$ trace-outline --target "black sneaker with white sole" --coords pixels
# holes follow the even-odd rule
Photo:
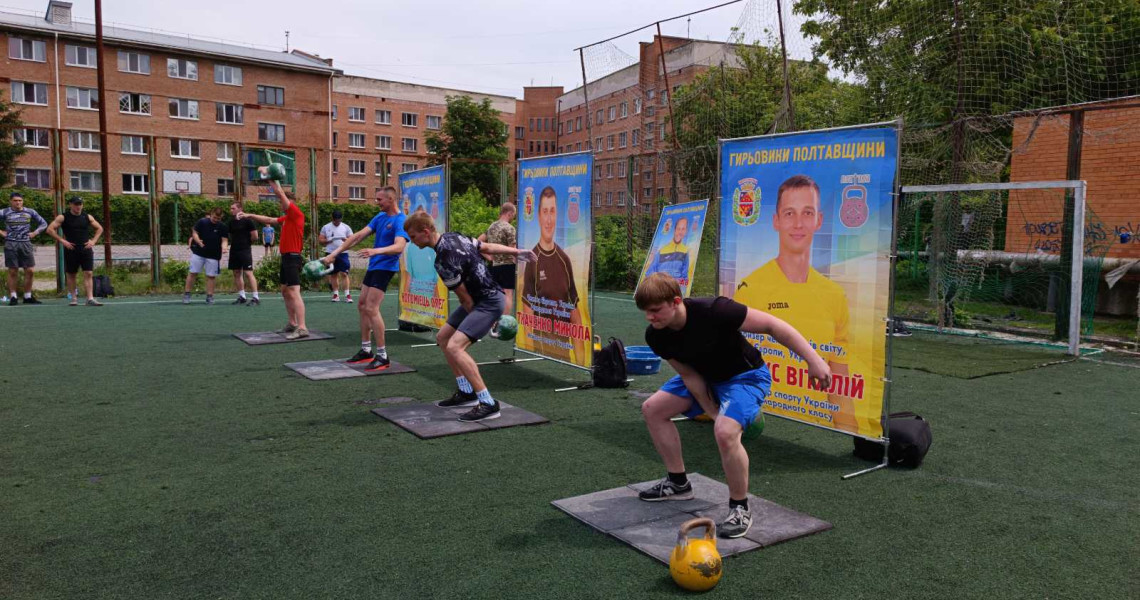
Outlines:
[[[446,408],[474,406],[478,401],[477,396],[472,392],[464,392],[456,390],[450,398],[436,403],[437,406]]]
[[[671,500],[688,500],[693,498],[694,494],[691,481],[686,481],[683,487],[675,484],[667,477],[652,487],[639,493],[639,499],[644,501],[653,502]]]
[[[346,361],[349,364],[359,364],[370,363],[375,357],[372,352],[361,349],[352,357]]]
[[[752,518],[750,510],[746,509],[742,506],[736,506],[731,508],[727,517],[717,528],[718,536],[725,538],[738,538],[744,536],[748,531],[752,523]]]
[[[234,300],[231,304],[238,305],[243,305],[247,303],[248,302],[246,298],[242,297],[239,296],[238,298]]]
[[[464,422],[474,422],[499,418],[501,415],[499,402],[495,401],[491,404],[477,402],[476,406],[469,411],[459,416],[458,420]]]

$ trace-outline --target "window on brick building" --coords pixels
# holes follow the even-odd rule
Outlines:
[[[411,113],[404,112],[402,115],[402,125],[406,127],[418,127],[418,115],[415,113]]]
[[[427,115],[425,124],[427,129],[432,130],[440,130],[442,126],[442,117],[440,116]]]
[[[524,127],[516,126],[515,129],[515,135],[516,139],[524,139],[526,131]]]
[[[14,172],[14,184],[19,187],[25,187],[35,189],[48,189],[50,185],[51,174],[50,170],[42,169],[17,168]]]
[[[279,124],[258,123],[258,140],[281,143],[285,143],[285,125]]]
[[[125,92],[124,92],[119,95],[119,111],[122,113],[142,115],[151,115],[151,95]]]
[[[27,148],[49,148],[49,131],[46,129],[32,128],[18,128],[13,131],[14,143],[22,144]]]
[[[95,132],[73,131],[68,131],[68,150],[93,152],[101,150],[101,142],[99,134]]]
[[[607,163],[605,168],[606,178],[613,178],[613,163]]]
[[[148,175],[144,174],[122,173],[122,190],[124,194],[147,194],[149,191]]]
[[[415,171],[419,167],[414,163],[401,163],[401,172],[403,173]]]
[[[642,110],[642,103],[640,98],[634,98],[634,114],[640,114]]]
[[[348,133],[348,148],[365,148],[366,140],[366,135],[363,133]]]
[[[70,66],[89,68],[97,68],[96,59],[96,50],[94,47],[73,45],[69,44],[65,46],[65,65]]]
[[[66,88],[66,99],[67,107],[77,109],[99,110],[98,95],[97,89],[91,88],[69,87]]]
[[[233,178],[219,178],[217,181],[217,188],[218,190],[217,195],[222,196],[231,196],[235,195],[235,183]]]
[[[11,81],[11,99],[13,103],[43,105],[47,105],[47,85],[42,83],[36,83],[17,81]]]
[[[178,158],[191,158],[196,159],[200,158],[200,144],[198,140],[171,138],[170,143],[171,156]]]
[[[627,170],[627,166],[625,161],[623,161],[618,163],[617,173],[617,177],[622,178],[626,177]]]
[[[230,143],[218,143],[216,151],[217,161],[224,162],[233,162],[233,156],[234,146]]]
[[[9,57],[13,59],[40,62],[46,62],[46,41],[15,37],[9,37]]]
[[[169,114],[171,118],[198,120],[199,116],[199,106],[198,101],[194,100],[170,98],[168,102]]]
[[[608,109],[608,119],[611,123],[616,119],[617,111],[616,106],[610,106]]]
[[[365,175],[366,164],[365,160],[348,159],[348,171],[350,175]]]
[[[630,132],[631,134],[631,146],[635,147],[639,145],[640,135],[640,129],[635,129]]]
[[[621,132],[618,134],[619,144],[619,148],[627,148],[627,132]]]
[[[402,152],[414,153],[418,151],[418,140],[415,138],[402,138]]]
[[[119,72],[150,75],[150,59],[149,55],[136,52],[119,51],[117,60]]]
[[[218,123],[237,124],[243,124],[243,113],[244,107],[240,104],[234,104],[216,103],[216,119]]]
[[[364,200],[366,192],[366,186],[349,186],[348,191],[350,200]]]
[[[376,135],[376,149],[381,150],[392,150],[391,141],[391,136],[385,135]]]
[[[375,123],[378,124],[391,125],[391,110],[375,110]]]
[[[625,191],[617,191],[617,206],[625,206]]]
[[[619,107],[619,114],[620,118],[624,118],[628,117],[628,101],[623,101]]]
[[[101,191],[102,185],[102,176],[100,172],[86,171],[70,171],[70,189],[74,191]]]
[[[364,107],[350,107],[349,121],[358,122],[365,122],[365,112],[366,112]]]
[[[280,106],[284,105],[284,100],[285,92],[284,88],[264,85],[257,85],[257,100],[258,104],[267,105],[276,105]]]
[[[198,72],[197,61],[185,59],[167,58],[167,67],[168,77],[181,79],[194,80],[198,80]]]
[[[215,83],[223,85],[242,86],[242,68],[234,66],[217,64],[214,68],[214,79]]]

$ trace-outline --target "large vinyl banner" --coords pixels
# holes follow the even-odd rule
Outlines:
[[[517,284],[519,329],[515,339],[518,349],[584,368],[592,367],[592,328],[589,301],[592,236],[591,180],[592,158],[587,152],[519,161],[519,195],[518,248],[533,249],[538,256],[537,262],[519,263]]]
[[[442,328],[448,316],[448,291],[439,278],[434,267],[435,251],[430,248],[421,249],[409,243],[400,259],[400,288],[399,319],[437,329]],[[448,218],[445,166],[439,166],[426,169],[399,174],[399,185],[401,196],[401,209],[406,216],[421,210],[431,215],[439,231],[447,232]]]
[[[662,212],[649,253],[639,279],[638,286],[650,274],[662,272],[673,276],[680,284],[683,297],[688,297],[697,262],[708,203],[706,199],[665,207]]]
[[[773,376],[772,391],[764,407],[765,412],[870,438],[881,438],[890,284],[890,259],[898,143],[894,126],[846,129],[723,141],[721,148],[721,221],[720,294],[778,317],[795,327],[830,365],[834,376],[830,390],[809,389],[805,362],[767,335],[748,335],[761,350]]]

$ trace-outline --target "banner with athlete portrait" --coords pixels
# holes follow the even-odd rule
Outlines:
[[[898,152],[898,131],[893,124],[721,141],[721,241],[719,277],[720,294],[785,320],[801,333],[831,367],[834,381],[827,391],[809,386],[806,361],[764,334],[745,334],[759,347],[772,373],[772,390],[763,408],[768,413],[868,438],[881,439],[890,290],[890,261]]]
[[[435,271],[435,250],[430,248],[421,249],[409,243],[400,258],[400,274],[399,319],[435,329],[442,328],[449,314],[448,301],[450,295]],[[431,215],[438,231],[446,233],[448,225],[445,166],[438,166],[399,174],[400,209],[406,217],[421,210]]]
[[[688,297],[696,267],[708,203],[707,199],[664,207],[653,240],[638,282],[638,286],[648,275],[659,272],[668,273],[681,284],[682,297]]]
[[[572,154],[522,160],[519,164],[519,192],[517,242],[519,248],[534,250],[538,261],[518,264],[516,289],[518,296],[518,331],[515,339],[517,349],[584,368],[592,367],[592,327],[589,301],[592,236],[591,180],[592,158],[589,153]]]

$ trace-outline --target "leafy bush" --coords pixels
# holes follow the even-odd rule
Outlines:
[[[259,291],[275,291],[279,289],[280,269],[281,261],[280,254],[276,253],[265,257],[254,267],[254,275],[257,281]]]
[[[453,195],[449,207],[451,212],[449,230],[473,237],[477,237],[486,232],[488,226],[498,218],[498,209],[490,205],[482,193],[476,187],[471,187],[465,193]]]
[[[162,278],[165,283],[172,288],[176,288],[183,285],[189,273],[189,262],[178,260],[164,260],[162,267]]]

